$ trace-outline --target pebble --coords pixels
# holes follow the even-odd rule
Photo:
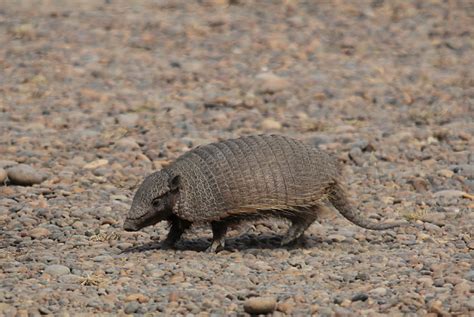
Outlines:
[[[436,224],[428,223],[430,222],[425,222],[423,225],[425,230],[432,232],[440,232],[442,229],[438,226]]]
[[[358,166],[362,166],[366,160],[364,159],[363,154],[363,153],[360,147],[354,147],[350,150],[349,155],[349,156]]]
[[[474,311],[474,297],[471,297],[465,304],[465,305],[469,311]]]
[[[474,164],[462,164],[460,165],[456,165],[451,167],[451,168],[455,173],[463,176],[469,179],[474,179]],[[0,165],[1,167],[1,163]]]
[[[411,180],[411,183],[414,189],[419,193],[423,193],[428,191],[429,185],[429,184],[425,179],[421,178],[415,178]]]
[[[136,301],[140,303],[145,303],[149,301],[149,297],[146,296],[142,294],[138,293],[134,294],[131,294],[129,295],[124,299],[126,303],[127,302]]]
[[[346,240],[347,239],[344,235],[338,234],[332,234],[327,236],[327,240],[337,242],[342,242]]]
[[[440,190],[442,191],[435,192],[434,195],[435,197],[452,198],[463,197],[467,195],[467,193],[463,191],[457,190]]]
[[[44,175],[38,172],[37,170],[30,166],[25,164],[19,164],[14,166],[7,169],[8,177],[12,184],[26,186],[30,186],[36,184],[42,183],[45,179]]]
[[[10,167],[17,165],[18,163],[14,161],[8,160],[0,160],[0,168],[7,169]]]
[[[384,296],[388,293],[387,288],[383,287],[380,287],[373,289],[369,291],[369,294],[373,296],[378,297]]]
[[[0,313],[4,314],[7,316],[15,316],[17,312],[16,308],[12,305],[5,303],[0,303]]]
[[[446,316],[448,315],[447,311],[445,311],[443,307],[443,303],[439,300],[435,300],[430,303],[429,311],[437,314],[442,316]]]
[[[471,291],[471,287],[470,283],[466,281],[463,281],[454,286],[454,293],[458,295],[459,296],[464,295],[468,295],[470,292]],[[474,286],[473,289],[474,291]]]
[[[427,288],[432,286],[434,282],[432,278],[430,277],[422,277],[418,279],[418,282],[423,285],[423,287]]]
[[[59,280],[59,282],[67,284],[73,284],[80,285],[80,284],[83,280],[84,279],[80,276],[73,274],[64,274],[66,275],[61,275],[58,280]]]
[[[57,264],[47,266],[44,270],[44,273],[46,273],[53,276],[60,276],[65,275],[70,273],[70,269],[66,266]]]
[[[51,315],[52,313],[52,312],[49,308],[44,306],[40,306],[38,309],[38,310],[41,314],[42,315]]]
[[[52,233],[47,229],[42,227],[38,227],[29,231],[29,236],[30,236],[35,239],[41,239],[49,236]]]
[[[261,125],[264,130],[280,130],[282,127],[281,123],[271,118],[267,118],[262,121]]]
[[[139,310],[140,306],[140,304],[138,302],[134,301],[129,303],[125,306],[124,311],[127,314],[131,314],[135,313]]]
[[[448,169],[443,169],[438,171],[438,175],[439,175],[446,178],[451,178],[454,174],[454,172]]]
[[[250,314],[268,314],[274,312],[276,308],[276,299],[272,297],[252,297],[254,298],[247,299],[244,304],[244,311]]]
[[[287,89],[290,85],[289,81],[282,77],[276,75],[272,73],[262,73],[256,76],[257,82],[257,92],[264,93],[275,93]]]
[[[100,255],[102,256],[97,256],[91,259],[95,262],[107,262],[113,260],[113,257],[109,255]]]
[[[470,271],[466,273],[465,278],[465,279],[469,281],[474,282],[474,270],[470,270]]]
[[[93,161],[84,165],[84,169],[94,169],[105,166],[110,162],[106,159],[99,159],[94,161]]]
[[[0,186],[5,183],[5,180],[6,182],[8,176],[6,170],[2,168],[0,168]]]
[[[290,300],[286,300],[285,302],[279,303],[278,302],[277,309],[277,310],[283,313],[288,315],[289,314],[294,310],[295,304],[293,300],[292,299]]]
[[[128,138],[123,138],[119,140],[115,143],[114,147],[119,150],[136,150],[140,149],[140,147],[138,143],[132,138]]]
[[[365,301],[370,297],[366,294],[364,293],[358,293],[354,295],[351,300],[354,302],[355,301]]]
[[[117,118],[118,123],[122,126],[129,127],[135,126],[137,123],[139,119],[139,115],[136,113],[126,113],[124,114],[120,114]]]

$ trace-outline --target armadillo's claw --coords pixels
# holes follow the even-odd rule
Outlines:
[[[224,249],[224,241],[218,240],[213,240],[212,244],[205,250],[205,252],[210,253],[217,253],[222,250]]]

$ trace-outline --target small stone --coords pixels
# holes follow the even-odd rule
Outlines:
[[[52,314],[51,310],[44,306],[40,306],[38,309],[38,312],[39,310],[40,314],[45,315],[50,315]]]
[[[346,237],[344,235],[336,234],[332,234],[327,236],[327,239],[334,242],[342,242],[346,240]]]
[[[276,308],[276,302],[275,298],[271,297],[252,297],[254,298],[247,299],[244,304],[244,311],[250,314],[266,314],[274,312]]]
[[[416,244],[416,236],[412,234],[398,234],[397,236],[397,240],[401,242],[402,244],[407,245],[412,245]]]
[[[2,185],[7,179],[7,173],[5,169],[1,168],[0,169],[0,185]]]
[[[67,274],[60,276],[58,280],[60,281],[59,282],[67,284],[80,284],[83,280],[84,279],[80,276],[73,274]]]
[[[5,303],[0,303],[0,312],[2,315],[3,316],[15,316],[17,311],[16,312],[16,308],[12,305]]]
[[[434,301],[430,303],[429,311],[433,313],[435,313],[442,316],[448,315],[446,311],[443,309],[443,305],[441,301],[439,300],[434,300]]]
[[[31,166],[24,164],[19,164],[14,166],[7,169],[7,173],[8,177],[13,184],[25,186],[30,186],[34,184],[38,184],[44,181],[45,177]]]
[[[355,277],[356,280],[366,281],[370,279],[370,275],[364,272],[359,272]]]
[[[140,304],[138,302],[134,301],[129,303],[125,306],[124,312],[127,314],[132,314],[138,311],[140,307]]]
[[[468,194],[467,193],[459,190],[443,190],[435,193],[434,194],[435,197],[454,198],[460,197],[464,197]]]
[[[319,312],[320,308],[321,307],[317,304],[313,304],[312,306],[311,304],[311,314],[315,314]]]
[[[178,298],[180,297],[178,292],[171,292],[168,297],[168,301],[171,302],[176,302],[180,299]]]
[[[423,193],[428,191],[429,185],[427,181],[425,179],[421,178],[416,178],[412,180],[410,182],[415,190],[419,193]]]
[[[431,287],[433,284],[434,283],[432,278],[430,277],[422,277],[418,279],[418,282],[424,286],[422,287],[428,288],[426,287]]]
[[[423,225],[425,230],[432,232],[440,232],[442,229],[438,226],[434,224],[427,222],[426,221]]]
[[[280,130],[282,127],[281,123],[271,118],[266,118],[268,119],[264,119],[261,124],[262,128],[266,130]]]
[[[350,306],[352,302],[352,301],[348,299],[343,299],[341,303],[339,305],[342,307],[346,307],[346,308]]]
[[[473,179],[474,177],[474,164],[465,164],[461,165],[455,165],[450,168],[455,172],[455,173],[463,176],[469,179]],[[1,167],[1,162],[0,165]]]
[[[62,265],[54,264],[55,265],[50,265],[45,268],[44,273],[46,273],[53,276],[60,276],[65,275],[70,273],[70,269],[67,267]]]
[[[454,172],[450,170],[446,169],[443,169],[438,171],[438,175],[439,175],[446,178],[451,178],[454,174]]]
[[[376,297],[379,296],[385,296],[387,293],[387,289],[384,287],[380,287],[373,289],[369,291],[369,294]]]
[[[334,316],[337,317],[342,317],[351,316],[353,315],[349,309],[343,307],[337,306],[334,309]]]
[[[149,297],[145,296],[145,295],[138,293],[134,294],[131,294],[127,296],[124,300],[125,302],[129,302],[136,301],[140,303],[146,303],[149,301]]]
[[[6,160],[0,160],[0,168],[7,169],[10,167],[17,165],[18,165],[18,163],[14,161]]]
[[[350,150],[349,155],[350,159],[355,162],[358,166],[362,166],[363,165],[365,161],[363,155],[363,153],[360,147],[354,147]]]
[[[463,281],[459,283],[454,287],[454,293],[455,293],[460,296],[463,295],[469,295],[471,288],[470,283],[466,281]]]
[[[368,295],[364,293],[358,293],[354,295],[351,300],[354,302],[355,301],[366,301],[368,299]]]
[[[92,259],[95,262],[107,262],[113,260],[113,257],[109,255],[99,255],[101,256],[97,256]]]
[[[139,144],[132,138],[128,137],[127,138],[123,138],[117,141],[114,146],[116,149],[123,150],[136,150],[140,149],[140,148]]]
[[[465,306],[469,309],[467,310],[474,311],[474,297],[470,299],[465,303]]]
[[[104,159],[99,159],[94,161],[93,161],[84,165],[84,169],[96,169],[96,168],[104,166],[108,164],[109,163],[108,160]]]
[[[275,93],[283,90],[289,87],[290,85],[289,81],[286,79],[276,75],[272,73],[262,73],[256,76],[257,82],[257,91],[260,93]]]
[[[15,317],[28,317],[28,311],[25,309],[19,309],[18,308],[17,313]],[[1,312],[1,308],[0,310]]]
[[[293,300],[286,300],[286,301],[282,303],[278,303],[277,310],[284,313],[285,314],[291,314],[292,310],[293,311],[295,304]]]
[[[425,215],[423,215],[420,219],[421,221],[426,222],[437,225],[439,227],[446,225],[445,218],[446,220],[446,215],[443,213],[429,213]]]
[[[136,125],[139,119],[139,115],[136,113],[126,113],[124,114],[120,114],[117,118],[117,122],[122,126],[126,126],[130,127]]]
[[[41,239],[49,236],[50,235],[50,231],[47,229],[42,227],[38,227],[31,230],[30,229],[29,236],[30,236],[35,239]]]
[[[474,282],[474,270],[470,270],[467,274],[466,272],[465,279],[469,281]]]

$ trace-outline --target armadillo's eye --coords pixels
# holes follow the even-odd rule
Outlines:
[[[153,207],[155,207],[155,208],[159,207],[159,206],[161,202],[161,198],[155,198],[152,202]]]

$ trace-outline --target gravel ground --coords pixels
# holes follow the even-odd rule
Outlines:
[[[474,6],[472,1],[295,1],[204,0],[200,1],[26,1],[0,0],[0,182],[0,315],[19,316],[98,314],[200,315],[243,315],[247,311],[284,315],[357,316],[474,315],[473,227],[474,153]],[[308,230],[306,246],[294,248],[277,247],[287,224],[278,222],[246,224],[230,232],[226,249],[218,254],[203,253],[210,240],[209,228],[197,228],[186,235],[176,251],[159,249],[167,228],[163,223],[134,234],[120,229],[135,188],[144,176],[197,145],[236,136],[263,132],[284,134],[309,142],[335,155],[343,163],[345,178],[360,212],[373,219],[411,219],[414,226],[381,232],[364,231],[333,212]]]

